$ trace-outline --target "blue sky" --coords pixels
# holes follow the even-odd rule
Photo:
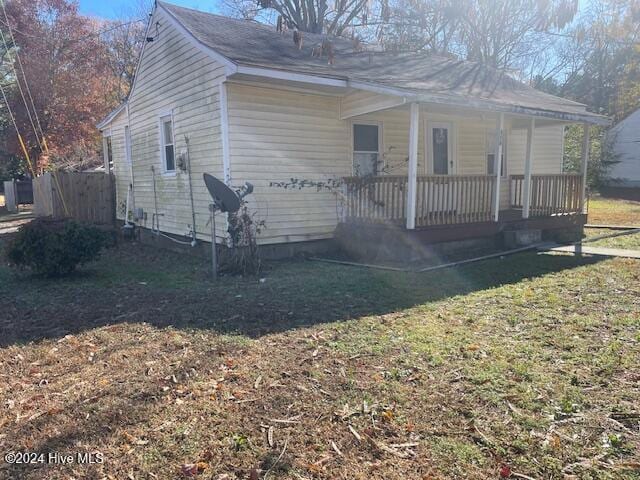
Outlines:
[[[121,14],[130,10],[132,6],[138,4],[138,0],[80,0],[80,13],[87,15],[105,18],[112,18],[122,16]],[[216,0],[167,0],[171,3],[210,12],[216,12]]]

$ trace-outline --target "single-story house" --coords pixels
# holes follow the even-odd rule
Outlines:
[[[588,112],[584,105],[540,92],[500,72],[476,63],[422,53],[366,51],[348,39],[306,33],[296,42],[292,31],[279,32],[272,26],[210,14],[157,1],[149,20],[145,43],[128,100],[99,124],[105,143],[105,168],[116,176],[119,219],[134,218],[139,226],[171,237],[210,241],[209,196],[201,177],[206,171],[234,186],[252,182],[255,192],[247,198],[250,210],[267,225],[258,239],[262,245],[312,245],[335,237],[369,239],[378,245],[388,232],[403,235],[405,243],[413,245],[495,235],[508,228],[544,229],[581,228],[584,223],[585,175],[563,172],[563,131],[567,124],[607,124],[607,118]],[[226,224],[218,221],[217,242],[225,243]]]
[[[635,188],[640,188],[640,108],[611,128],[607,137],[615,163],[609,173],[612,186]]]

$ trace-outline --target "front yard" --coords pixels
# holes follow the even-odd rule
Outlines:
[[[315,479],[445,479],[530,478],[631,479],[640,476],[640,265],[637,260],[577,258],[530,253],[427,274],[397,273],[302,261],[270,263],[260,279],[209,281],[206,261],[125,243],[72,278],[54,282],[16,275],[0,264],[0,452],[101,452],[105,462],[92,465],[9,465],[0,461],[0,478],[98,478]]]

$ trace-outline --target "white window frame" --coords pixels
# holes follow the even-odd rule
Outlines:
[[[352,176],[356,176],[355,167],[355,153],[377,153],[379,157],[378,160],[379,170],[383,170],[387,165],[383,154],[384,150],[384,144],[383,140],[384,136],[383,125],[383,121],[369,120],[358,120],[354,119],[349,122],[349,148],[351,160]],[[378,126],[378,152],[354,151],[354,125],[363,125]]]
[[[127,165],[132,165],[131,138],[130,125],[124,125],[124,138],[125,156],[125,160]]]
[[[445,127],[450,130],[449,141],[449,152],[451,165],[449,165],[449,170],[447,175],[456,175],[458,171],[458,160],[457,155],[458,145],[458,139],[457,135],[458,127],[454,120],[447,119],[445,120],[426,120],[424,128],[424,153],[425,175],[434,175],[433,148],[431,140],[431,132],[432,128],[440,128]]]
[[[112,133],[111,128],[103,132],[103,162],[105,169],[106,173],[112,173],[112,167],[115,169],[115,164],[113,146],[113,137]],[[109,162],[109,143],[111,148],[111,162]]]
[[[508,144],[508,132],[507,128],[504,128],[502,138],[502,153],[504,160],[503,168],[501,170],[501,179],[508,178],[508,155],[509,151]],[[484,154],[485,168],[485,173],[488,175],[496,175],[489,173],[488,154],[489,154],[488,143],[488,139],[491,134],[494,138],[497,137],[497,129],[494,127],[487,126],[485,130],[485,150]],[[495,163],[494,168],[495,170]],[[494,154],[495,157],[495,151]]]
[[[159,138],[160,159],[161,163],[161,170],[165,176],[175,176],[177,172],[176,143],[175,145],[175,125],[174,116],[172,111],[168,111],[160,114],[158,118]],[[164,122],[167,117],[170,118],[172,130],[172,134],[171,145],[173,146],[174,154],[174,170],[167,170],[166,155],[165,147],[167,146],[166,140],[164,134]]]

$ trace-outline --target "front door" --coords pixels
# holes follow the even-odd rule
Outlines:
[[[440,177],[454,175],[456,170],[455,159],[455,144],[453,124],[449,122],[427,122],[426,147],[427,154],[426,173],[437,177],[429,177],[428,182],[429,198],[424,198],[423,211],[427,214],[454,214],[457,209],[456,202],[456,184],[448,179]]]
[[[450,175],[455,173],[454,154],[453,149],[454,145],[453,138],[453,125],[449,122],[428,122],[427,127],[427,173],[437,175]]]

